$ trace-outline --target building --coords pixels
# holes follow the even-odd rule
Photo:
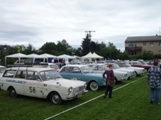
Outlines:
[[[148,52],[152,52],[154,54],[161,54],[161,36],[155,35],[157,36],[145,36],[131,37],[127,37],[127,39],[125,41],[125,52],[129,55],[137,55],[138,53],[142,53],[144,51]]]

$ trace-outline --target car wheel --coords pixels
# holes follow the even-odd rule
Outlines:
[[[14,97],[18,97],[17,96],[16,90],[12,87],[10,88],[9,89],[9,94],[10,96],[16,98]]]
[[[94,91],[98,90],[99,87],[97,82],[93,81],[91,82],[90,82],[89,86],[92,91]]]
[[[58,105],[59,104],[61,104],[62,100],[62,99],[58,93],[57,92],[53,92],[52,94],[51,92],[50,98],[50,102]]]

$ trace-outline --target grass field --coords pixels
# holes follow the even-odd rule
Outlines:
[[[97,91],[90,91],[86,94],[77,99],[69,101],[64,101],[63,104],[59,105],[54,105],[52,104],[48,101],[44,99],[32,98],[33,97],[18,96],[18,98],[10,98],[8,94],[8,92],[0,90],[0,120],[43,120],[52,116],[75,106],[83,103],[96,97],[98,97],[98,99],[96,99],[83,105],[64,113],[57,116],[53,118],[50,119],[53,120],[160,120],[161,118],[161,105],[150,104],[149,95],[149,87],[146,83],[146,79],[145,74],[144,75],[128,80],[121,82],[123,83],[116,84],[113,90],[113,98],[111,99],[107,98],[105,99],[101,96],[100,95],[104,94],[106,88],[102,88]],[[127,85],[127,86],[123,87],[119,89],[118,88],[125,85]],[[130,84],[128,85],[129,82]]]

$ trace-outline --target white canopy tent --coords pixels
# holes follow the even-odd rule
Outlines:
[[[60,55],[56,57],[63,59],[67,58],[70,59],[74,59],[75,57],[69,55],[63,54],[64,55]]]
[[[90,51],[87,55],[81,57],[83,62],[86,58],[87,59],[90,61],[92,61],[92,59],[102,59],[104,57],[97,55],[94,51],[93,55]]]
[[[43,59],[44,63],[46,58],[48,62],[49,57],[50,58],[56,58],[58,57],[50,54],[45,53],[40,55],[41,56],[45,59]]]
[[[46,53],[44,54],[39,55],[35,54],[31,54],[27,55],[20,53],[15,53],[17,54],[13,54],[11,55],[5,56],[5,65],[6,67],[7,58],[18,58],[19,62],[21,59],[22,58],[29,58],[33,59],[33,63],[34,63],[36,58],[40,58],[44,59],[45,62],[45,58],[48,59],[49,58],[53,58],[58,57],[53,55],[47,54]]]
[[[50,54],[45,53],[40,55],[41,56],[42,56],[46,58],[56,58],[58,57]]]
[[[33,59],[33,63],[34,63],[36,58],[42,58],[43,60],[44,56],[41,56],[33,53],[33,54],[26,55],[25,59],[26,58],[32,58]]]
[[[76,56],[72,56],[64,54],[57,57],[59,59],[64,59],[66,64],[70,63],[69,62],[69,59],[74,59],[75,57]]]
[[[16,53],[14,54],[5,56],[5,65],[6,67],[7,58],[18,58],[19,61],[21,58],[26,58],[26,55],[21,53]]]
[[[101,59],[102,57],[103,59],[103,57],[99,55],[94,52],[93,55],[93,57]]]

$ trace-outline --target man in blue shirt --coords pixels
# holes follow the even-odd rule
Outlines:
[[[155,65],[153,66],[148,70],[148,75],[147,73],[148,77],[147,76],[148,80],[148,84],[150,87],[150,101],[151,99],[150,103],[156,102],[154,103],[159,104],[160,104],[159,101],[160,94],[161,84],[161,70],[159,66],[158,68],[158,60],[154,60],[153,64]]]

